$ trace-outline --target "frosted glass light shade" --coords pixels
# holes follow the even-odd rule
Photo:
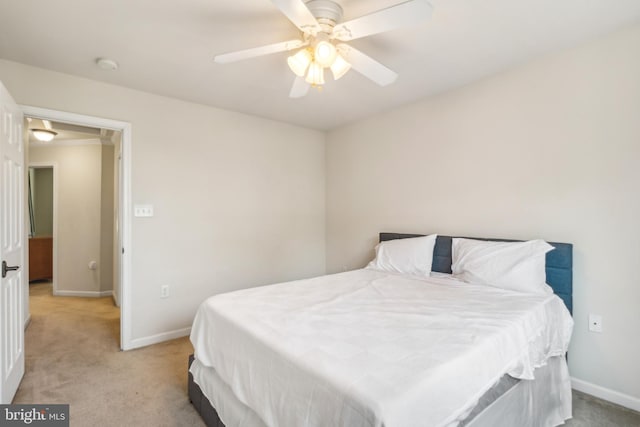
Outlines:
[[[45,129],[31,129],[32,132],[34,136],[38,141],[45,142],[50,142],[57,134],[57,132],[51,130]]]
[[[331,66],[331,70],[335,80],[337,80],[347,73],[350,70],[351,66],[342,56],[338,54],[335,59],[335,60]]]
[[[322,85],[325,83],[324,78],[324,71],[322,66],[318,63],[314,61],[309,67],[308,74],[307,72],[306,82],[315,86]]]
[[[297,76],[303,77],[305,74],[312,60],[312,56],[310,51],[306,49],[302,49],[295,54],[288,57],[287,61],[290,68]]]
[[[327,41],[321,41],[316,44],[314,51],[314,60],[318,63],[323,67],[330,67],[334,61],[336,57],[337,52],[335,46],[331,43]]]

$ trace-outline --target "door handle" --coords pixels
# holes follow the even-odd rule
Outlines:
[[[12,271],[18,270],[21,267],[17,266],[8,266],[6,262],[6,261],[3,260],[2,263],[2,278],[5,278],[7,274],[7,272]]]

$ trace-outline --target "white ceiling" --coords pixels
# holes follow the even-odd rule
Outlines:
[[[268,0],[0,0],[0,57],[6,59],[181,99],[324,130],[437,93],[465,84],[544,54],[580,44],[620,28],[640,23],[640,0],[430,0],[434,8],[432,18],[424,24],[349,42],[354,46],[397,72],[399,79],[390,86],[380,87],[353,71],[335,83],[330,76],[321,92],[312,89],[304,99],[289,99],[288,95],[294,76],[286,64],[287,52],[221,66],[213,62],[213,55],[296,38],[299,34],[295,26]],[[344,21],[399,3],[403,0],[338,0],[344,10]],[[121,65],[117,71],[100,70],[95,64],[96,57],[111,57]]]

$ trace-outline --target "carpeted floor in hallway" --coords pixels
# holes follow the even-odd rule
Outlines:
[[[100,298],[52,297],[50,283],[35,283],[30,285],[30,305],[31,321],[25,333],[26,372],[13,403],[32,403],[45,404],[70,403],[70,426],[204,426],[203,422],[190,403],[186,392],[188,355],[194,351],[187,337],[127,352],[119,352],[119,339],[120,317],[111,297]]]

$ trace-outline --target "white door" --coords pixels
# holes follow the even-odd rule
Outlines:
[[[0,281],[0,404],[10,404],[24,374],[24,287],[28,280],[24,272],[24,238],[25,234],[24,219],[24,181],[25,171],[24,166],[25,156],[22,130],[23,114],[6,89],[0,81],[0,255],[2,266],[2,277]]]

